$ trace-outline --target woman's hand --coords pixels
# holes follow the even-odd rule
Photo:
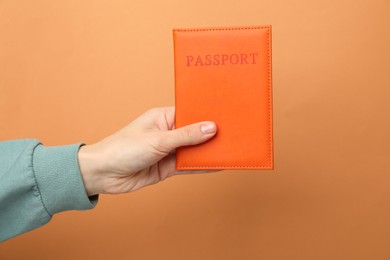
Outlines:
[[[103,193],[113,194],[134,191],[148,185],[154,184],[176,174],[207,172],[211,172],[216,171],[175,171],[175,156],[174,152],[177,147],[198,144],[207,141],[215,135],[216,131],[216,127],[215,123],[209,121],[201,122],[175,129],[174,121],[175,107],[163,107],[149,110],[137,118],[128,125],[115,133],[100,141],[94,144],[81,146],[78,155],[80,170],[88,196]]]

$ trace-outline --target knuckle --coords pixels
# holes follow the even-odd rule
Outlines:
[[[171,146],[167,140],[167,138],[161,137],[160,138],[156,138],[152,141],[152,145],[151,145],[155,151],[162,154],[166,154],[170,152],[171,148]]]
[[[159,110],[159,108],[152,108],[147,111],[148,114],[152,114],[152,115],[157,113]]]
[[[190,141],[195,138],[197,137],[197,133],[194,128],[186,127],[188,128],[184,128],[182,132],[182,135],[185,139],[186,140]]]

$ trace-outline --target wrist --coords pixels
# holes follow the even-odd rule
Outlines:
[[[84,145],[79,148],[78,155],[78,161],[81,175],[83,180],[84,186],[88,196],[90,196],[98,194],[102,192],[101,185],[102,181],[99,172],[99,163],[101,160],[98,155],[94,150],[92,145]]]

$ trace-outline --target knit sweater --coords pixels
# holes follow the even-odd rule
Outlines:
[[[83,143],[61,146],[47,147],[43,145],[36,139],[25,139],[0,142],[0,241],[4,241],[17,235],[31,230],[43,225],[50,221],[51,217],[58,212],[69,210],[84,210],[94,208],[98,200],[98,195],[88,197],[83,182],[80,172],[77,155],[79,148]]]

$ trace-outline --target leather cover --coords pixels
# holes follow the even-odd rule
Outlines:
[[[204,143],[193,146],[179,147],[176,152],[176,166],[177,170],[210,169],[273,169],[272,98],[271,57],[271,26],[252,26],[245,27],[200,28],[184,29],[173,29],[174,50],[175,88],[175,123],[177,128],[190,124],[202,121],[215,121],[218,129],[216,136]]]

